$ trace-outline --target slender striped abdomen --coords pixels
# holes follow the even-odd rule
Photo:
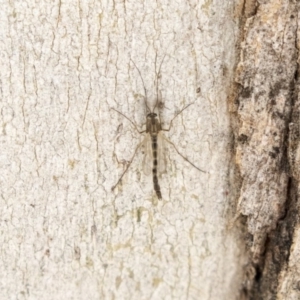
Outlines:
[[[153,170],[152,168],[153,176],[153,181],[154,189],[156,193],[158,198],[161,199],[162,199],[162,197],[159,184],[158,185],[157,168],[158,163],[157,154],[157,134],[153,134],[151,137],[152,141],[153,160]]]

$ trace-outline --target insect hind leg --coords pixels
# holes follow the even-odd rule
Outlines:
[[[164,136],[164,138],[168,143],[172,145],[178,154],[186,161],[195,168],[199,171],[204,173],[208,173],[207,172],[199,168],[194,164],[187,158],[182,154],[179,151],[176,147],[175,144],[168,139]]]
[[[121,181],[123,177],[128,170],[133,161],[137,151],[142,144],[144,142],[142,142],[138,144],[131,159],[128,164],[126,168],[123,172],[121,176],[119,178],[117,182],[114,186],[112,186],[111,190],[113,191],[116,187]]]

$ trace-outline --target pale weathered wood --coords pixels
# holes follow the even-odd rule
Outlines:
[[[240,54],[238,45],[242,36],[239,32],[240,21],[256,13],[256,2],[183,0],[175,1],[67,1],[7,1],[1,4],[0,48],[1,52],[0,84],[1,106],[0,187],[1,248],[0,263],[0,298],[8,299],[242,299],[251,293],[255,271],[245,241],[249,231],[234,220],[240,178],[235,169],[231,120],[227,103],[232,94],[236,66]],[[260,253],[263,239],[258,239],[274,227],[284,204],[281,188],[287,181],[287,173],[278,167],[281,155],[261,145],[256,157],[251,151],[257,151],[253,144],[266,136],[253,136],[253,131],[259,134],[264,123],[250,124],[261,116],[270,116],[269,107],[275,115],[273,127],[278,129],[279,144],[284,140],[282,130],[288,127],[284,117],[288,113],[287,88],[296,68],[286,68],[294,60],[291,33],[295,33],[295,21],[281,20],[278,38],[272,51],[281,58],[281,64],[274,62],[266,56],[253,56],[252,42],[260,25],[254,22],[268,23],[264,29],[268,33],[277,22],[267,22],[267,6],[262,16],[248,19],[238,81],[244,88],[239,107],[240,137],[245,136],[250,146],[240,145],[237,150],[237,163],[243,179],[239,213],[248,216],[248,230],[255,236],[254,253]],[[142,154],[138,154],[122,183],[115,191],[110,191],[141,138],[130,122],[109,108],[117,108],[140,126],[144,121],[144,93],[140,78],[130,59],[139,67],[144,80],[150,102],[155,102],[155,56],[159,64],[165,54],[159,87],[162,98],[162,121],[167,125],[177,111],[188,103],[195,102],[193,106],[178,117],[168,136],[182,153],[207,173],[201,173],[187,163],[170,147],[167,173],[160,182],[163,200],[158,201],[153,190],[151,177],[144,176],[141,169]],[[256,173],[261,154],[268,161],[261,166],[279,176],[273,185],[275,207],[267,208],[273,198],[264,199],[265,194],[261,192],[259,201],[250,194],[261,190],[250,170]],[[275,102],[261,101],[261,113],[251,111],[257,107],[251,105],[252,89],[262,79],[262,88]],[[286,19],[291,10],[292,2],[276,7],[274,14],[283,9]],[[265,78],[253,70],[250,66],[266,67]],[[272,70],[277,70],[276,77],[268,82]],[[264,207],[255,218],[261,203]],[[266,42],[262,36],[260,45]]]

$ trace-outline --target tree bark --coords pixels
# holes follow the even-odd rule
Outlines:
[[[68,1],[7,2],[2,5],[0,36],[1,62],[0,77],[1,113],[0,185],[1,229],[0,290],[2,299],[273,299],[298,299],[298,214],[300,150],[299,143],[300,128],[298,86],[298,36],[299,4],[295,1],[157,1]],[[164,128],[172,127],[164,134],[176,147],[166,141],[166,172],[159,180],[163,200],[158,200],[153,188],[152,177],[144,174],[144,154],[139,149],[121,182],[112,190],[119,177],[129,164],[138,144],[143,140],[147,107],[159,114]],[[177,151],[205,172],[200,172],[182,157]],[[187,108],[172,121],[179,111],[190,104]]]
[[[247,229],[251,235],[250,239],[252,266],[255,272],[249,272],[253,277],[253,285],[248,291],[249,299],[299,299],[297,263],[294,256],[297,251],[297,229],[299,209],[298,203],[299,193],[299,172],[300,168],[299,143],[299,131],[300,127],[298,89],[299,33],[298,35],[299,7],[298,1],[282,1],[258,1],[254,13],[246,19],[242,44],[241,59],[237,67],[238,97],[236,136],[236,160],[241,174],[242,182],[238,206],[239,213],[246,217]]]

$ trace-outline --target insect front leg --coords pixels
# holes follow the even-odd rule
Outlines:
[[[179,115],[186,109],[193,104],[195,103],[193,102],[187,105],[182,109],[174,116],[170,122],[169,128],[167,129],[161,129],[164,131],[170,131],[171,127],[172,127],[172,123],[177,116]]]
[[[121,115],[125,118],[133,125],[137,132],[139,132],[141,134],[145,132],[145,129],[144,131],[140,131],[137,126],[131,119],[121,112],[113,108],[110,108],[110,109],[115,111]]]

